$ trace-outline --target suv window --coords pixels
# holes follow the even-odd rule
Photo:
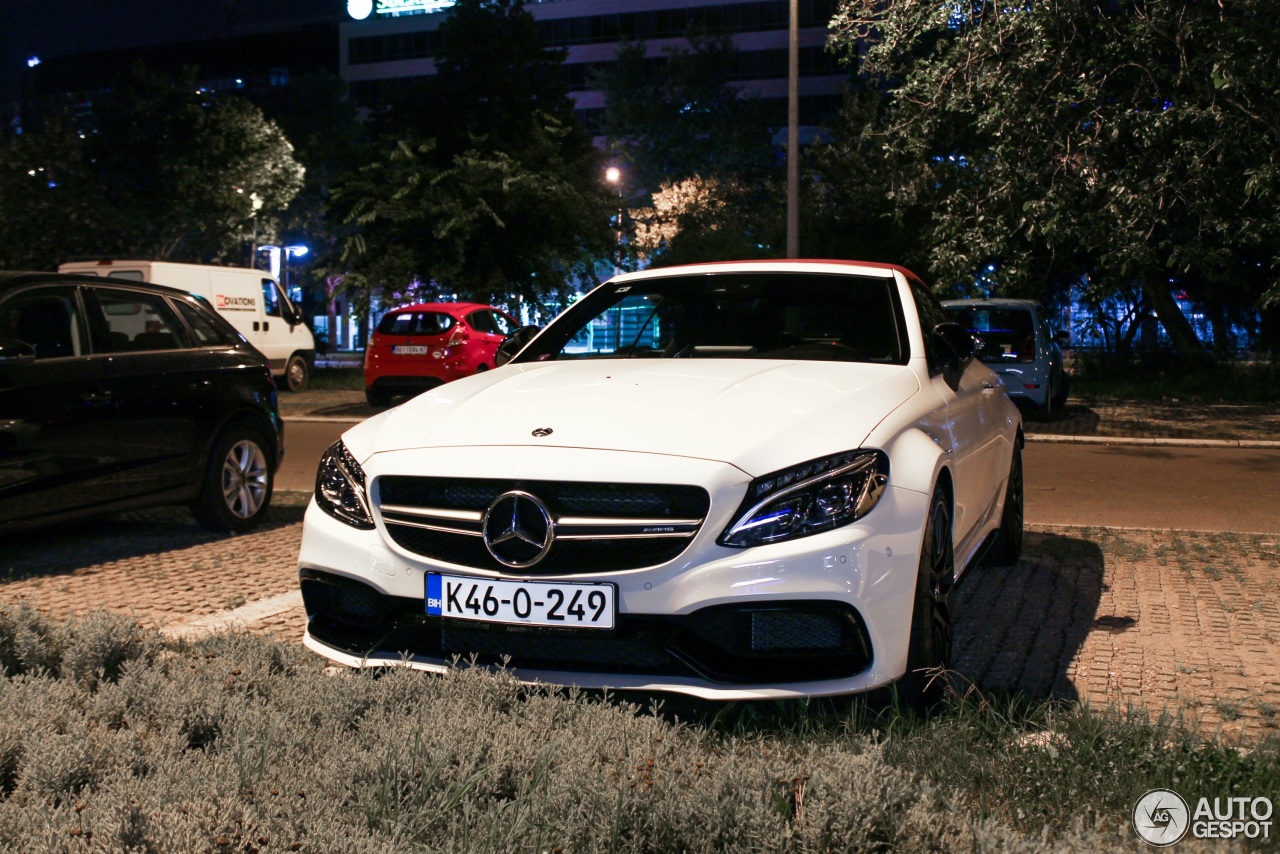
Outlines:
[[[26,290],[15,294],[0,304],[0,335],[20,340],[34,347],[37,360],[85,355],[88,351],[86,330],[75,286],[63,285]]]
[[[435,312],[393,312],[384,316],[376,329],[380,334],[405,336],[416,335],[438,335],[449,331],[455,324],[455,319],[447,314]]]
[[[193,306],[180,300],[175,300],[174,304],[189,328],[197,346],[208,346],[228,343],[225,336],[216,329],[211,321],[203,315]]]
[[[186,346],[182,325],[163,295],[109,288],[93,288],[92,290],[106,327],[107,337],[106,346],[94,348],[109,352],[132,352],[174,349]]]

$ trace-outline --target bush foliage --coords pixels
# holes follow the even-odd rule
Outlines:
[[[685,724],[606,698],[520,686],[511,676],[462,668],[438,679],[408,670],[333,674],[311,653],[258,636],[227,633],[170,645],[125,619],[98,613],[78,623],[55,624],[24,608],[0,607],[0,650],[7,673],[0,681],[0,850],[7,851],[643,851],[965,851],[1118,850],[1132,844],[1126,830],[1097,823],[1032,820],[1022,829],[999,821],[891,755],[904,753],[898,736],[849,727],[759,730]]]

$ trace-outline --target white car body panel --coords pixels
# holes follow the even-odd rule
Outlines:
[[[619,615],[683,615],[724,604],[829,601],[853,606],[864,624],[874,654],[865,669],[845,678],[742,684],[682,676],[517,668],[520,679],[586,687],[680,692],[710,699],[754,699],[845,694],[884,686],[904,676],[924,524],[935,491],[950,483],[956,576],[964,573],[999,526],[1009,467],[1022,424],[993,371],[971,359],[951,384],[929,369],[919,322],[907,321],[909,357],[904,364],[756,359],[597,359],[519,362],[446,385],[360,424],[342,436],[344,445],[363,469],[376,528],[356,531],[313,502],[307,511],[299,568],[353,580],[400,600],[423,600],[426,572],[508,579],[536,577],[518,570],[491,570],[423,558],[394,541],[379,508],[382,476],[695,485],[710,494],[710,511],[687,546],[674,560],[643,568],[554,575],[537,573],[536,579],[615,583]],[[820,533],[743,549],[716,542],[737,517],[751,480],[809,460],[859,449],[881,450],[889,460],[888,483],[877,505],[860,519]],[[916,309],[907,277],[897,268],[822,262],[764,262],[663,269],[619,277],[606,285],[623,287],[663,276],[758,271],[845,273],[893,280],[903,309],[912,318]],[[347,666],[400,663],[432,672],[448,668],[447,660],[386,650],[367,656],[327,644],[307,632],[307,647]]]
[[[917,376],[902,366],[757,360],[604,360],[517,365],[449,383],[390,412],[376,423],[376,437],[353,436],[349,448],[376,447],[381,452],[412,448],[496,446],[515,442],[540,447],[599,448],[730,462],[753,477],[796,462],[794,449],[784,444],[790,434],[804,433],[808,458],[858,448],[883,417],[920,390]],[[770,415],[767,429],[725,431],[724,425],[758,421],[765,401]],[[555,432],[544,439],[530,440],[532,429],[549,426]]]

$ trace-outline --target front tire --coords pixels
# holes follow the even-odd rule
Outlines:
[[[996,538],[983,557],[981,562],[985,565],[998,566],[1013,566],[1019,561],[1022,552],[1024,537],[1024,518],[1025,492],[1021,445],[1015,447],[1006,488],[1006,492],[1000,527]]]
[[[950,507],[944,494],[936,491],[931,501],[922,543],[910,630],[907,668],[897,685],[898,698],[908,707],[923,711],[943,699],[948,684],[944,671],[951,666],[953,642],[952,606],[955,577]]]
[[[242,532],[252,529],[266,516],[273,490],[274,473],[269,462],[270,447],[259,432],[251,427],[233,424],[223,431],[215,441],[210,455],[200,496],[193,508],[197,521],[209,530]]]
[[[286,387],[290,392],[299,393],[306,390],[309,382],[309,372],[306,360],[301,355],[295,354],[288,359],[284,375]]]

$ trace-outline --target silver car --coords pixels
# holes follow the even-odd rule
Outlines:
[[[1002,377],[1009,397],[1016,402],[1028,402],[1046,416],[1065,405],[1068,393],[1069,375],[1064,371],[1061,345],[1066,343],[1066,333],[1056,333],[1038,302],[1020,299],[964,299],[944,301],[942,306],[955,321],[970,331],[979,341],[979,358]]]

